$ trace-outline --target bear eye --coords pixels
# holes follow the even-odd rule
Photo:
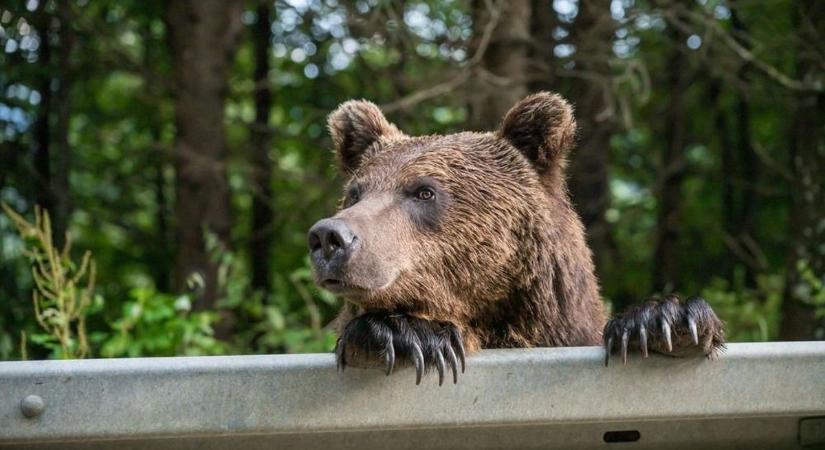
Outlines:
[[[349,207],[353,205],[359,201],[360,199],[360,193],[358,189],[351,189],[348,193],[345,199],[345,207]]]
[[[433,189],[429,187],[420,187],[415,193],[415,199],[423,201],[432,201],[435,197],[435,193]]]

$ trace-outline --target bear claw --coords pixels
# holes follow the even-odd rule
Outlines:
[[[623,364],[627,365],[627,356],[629,349],[638,347],[642,356],[647,357],[649,351],[680,357],[702,354],[712,358],[724,349],[724,332],[722,323],[707,303],[701,297],[692,297],[683,302],[674,296],[669,296],[661,301],[650,301],[613,318],[606,324],[603,335],[605,350],[605,366],[608,365],[616,343],[620,341],[619,351]]]
[[[345,348],[345,343],[339,338],[336,343],[335,351],[336,355],[336,360],[337,370],[340,372],[345,369],[345,358],[344,354]]]
[[[424,363],[423,355],[419,345],[413,341],[412,345],[413,351],[413,357],[415,366],[416,374],[416,385],[419,385],[421,381]]]
[[[392,373],[395,363],[395,355],[394,346],[391,338],[387,339],[385,360],[386,374],[388,377]]]
[[[413,363],[416,373],[416,385],[420,383],[425,372],[435,368],[438,374],[439,385],[443,385],[446,372],[451,371],[454,384],[458,381],[458,365],[460,360],[462,374],[465,368],[465,351],[460,331],[451,323],[426,320],[403,314],[392,314],[385,312],[367,312],[353,319],[346,325],[336,344],[335,353],[339,371],[343,371],[346,366],[370,367],[382,364],[387,377],[392,374],[396,366]]]
[[[448,329],[450,334],[450,338],[452,346],[458,351],[458,356],[460,360],[461,364],[461,372],[464,373],[465,369],[465,361],[466,355],[462,337],[459,329],[453,326]],[[450,350],[453,354],[454,353],[451,348]],[[457,374],[454,375],[457,377]]]

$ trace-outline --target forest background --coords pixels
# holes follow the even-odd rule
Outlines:
[[[335,338],[326,327],[341,301],[311,284],[305,233],[314,221],[334,212],[340,191],[324,117],[345,99],[366,98],[380,105],[391,120],[412,135],[495,129],[507,108],[531,91],[557,91],[574,103],[581,133],[569,167],[569,188],[593,249],[605,299],[615,311],[657,293],[702,294],[726,321],[732,341],[824,339],[825,331],[825,1],[819,0],[440,0],[287,0],[269,1],[213,0],[3,0],[0,4],[0,248],[0,359],[136,356],[330,351]]]

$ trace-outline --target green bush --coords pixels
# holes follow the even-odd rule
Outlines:
[[[86,330],[86,319],[94,299],[99,306],[103,299],[94,297],[96,277],[96,267],[90,251],[85,252],[79,263],[71,259],[71,236],[66,234],[64,248],[58,249],[53,241],[51,222],[48,212],[35,206],[35,222],[31,223],[11,209],[6,203],[0,202],[2,208],[15,225],[25,244],[24,255],[29,259],[34,287],[32,294],[34,317],[42,332],[31,334],[31,341],[48,349],[53,357],[65,359],[70,358],[83,358],[89,355],[89,346]],[[26,333],[21,333],[21,357],[26,358]]]
[[[130,293],[130,298],[123,304],[121,316],[111,324],[113,330],[109,333],[103,332],[93,335],[93,340],[101,342],[101,356],[108,357],[168,356],[185,355],[217,355],[229,353],[229,345],[214,338],[214,325],[220,317],[216,312],[208,311],[195,312],[191,311],[192,300],[186,295],[176,296],[157,292],[152,288],[133,288]]]
[[[742,281],[738,281],[733,284],[724,279],[716,278],[702,291],[702,295],[711,305],[719,316],[725,323],[729,341],[743,341],[748,342],[773,340],[778,336],[780,313],[784,287],[784,276],[780,274],[765,274],[756,277],[756,288],[747,288]]]
[[[334,348],[335,338],[333,331],[324,327],[325,317],[329,317],[339,306],[338,300],[330,293],[317,288],[312,280],[308,257],[300,267],[287,274],[273,273],[272,291],[268,293],[252,290],[250,283],[250,271],[244,258],[240,258],[233,252],[220,246],[216,238],[207,234],[206,241],[213,259],[219,263],[219,285],[224,296],[218,302],[218,307],[248,326],[233,331],[233,335],[236,348],[243,352],[265,353],[282,352],[290,353],[329,352]],[[294,298],[297,291],[299,299]]]
[[[53,358],[84,358],[96,353],[104,357],[173,356],[180,355],[217,355],[231,353],[319,352],[330,351],[334,344],[334,332],[323,327],[323,322],[339,305],[334,296],[317,288],[312,282],[308,261],[287,275],[275,274],[273,291],[268,294],[254,291],[250,285],[248,271],[243,260],[227,249],[219,247],[217,239],[207,234],[206,239],[212,256],[219,264],[219,287],[223,296],[212,311],[193,311],[191,294],[176,295],[157,291],[151,284],[139,279],[129,290],[127,298],[116,303],[121,308],[106,320],[103,295],[94,294],[96,274],[94,261],[90,252],[86,251],[78,264],[71,259],[69,242],[60,252],[54,247],[48,213],[38,208],[34,225],[5,205],[1,205],[16,226],[25,246],[23,253],[29,258],[35,283],[33,297],[33,314],[41,331],[28,333],[20,326],[20,357],[26,359],[29,342]],[[215,337],[215,328],[220,325],[232,333],[225,341]],[[1,343],[7,354],[11,352],[9,335],[4,333]],[[188,283],[197,292],[199,280],[193,277]],[[96,326],[87,332],[86,325],[91,317]],[[296,302],[293,292],[298,292],[300,299]]]

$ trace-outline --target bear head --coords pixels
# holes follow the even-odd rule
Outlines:
[[[523,99],[506,114],[498,131],[485,133],[463,132],[458,134],[409,137],[388,121],[376,105],[367,101],[347,101],[329,116],[328,123],[340,171],[347,178],[338,213],[315,224],[310,230],[308,239],[315,282],[363,309],[415,312],[421,316],[473,315],[473,310],[505,297],[531,276],[529,267],[538,258],[537,237],[559,220],[550,205],[557,203],[569,209],[563,172],[566,156],[575,139],[576,127],[571,106],[557,94],[539,93]]]

